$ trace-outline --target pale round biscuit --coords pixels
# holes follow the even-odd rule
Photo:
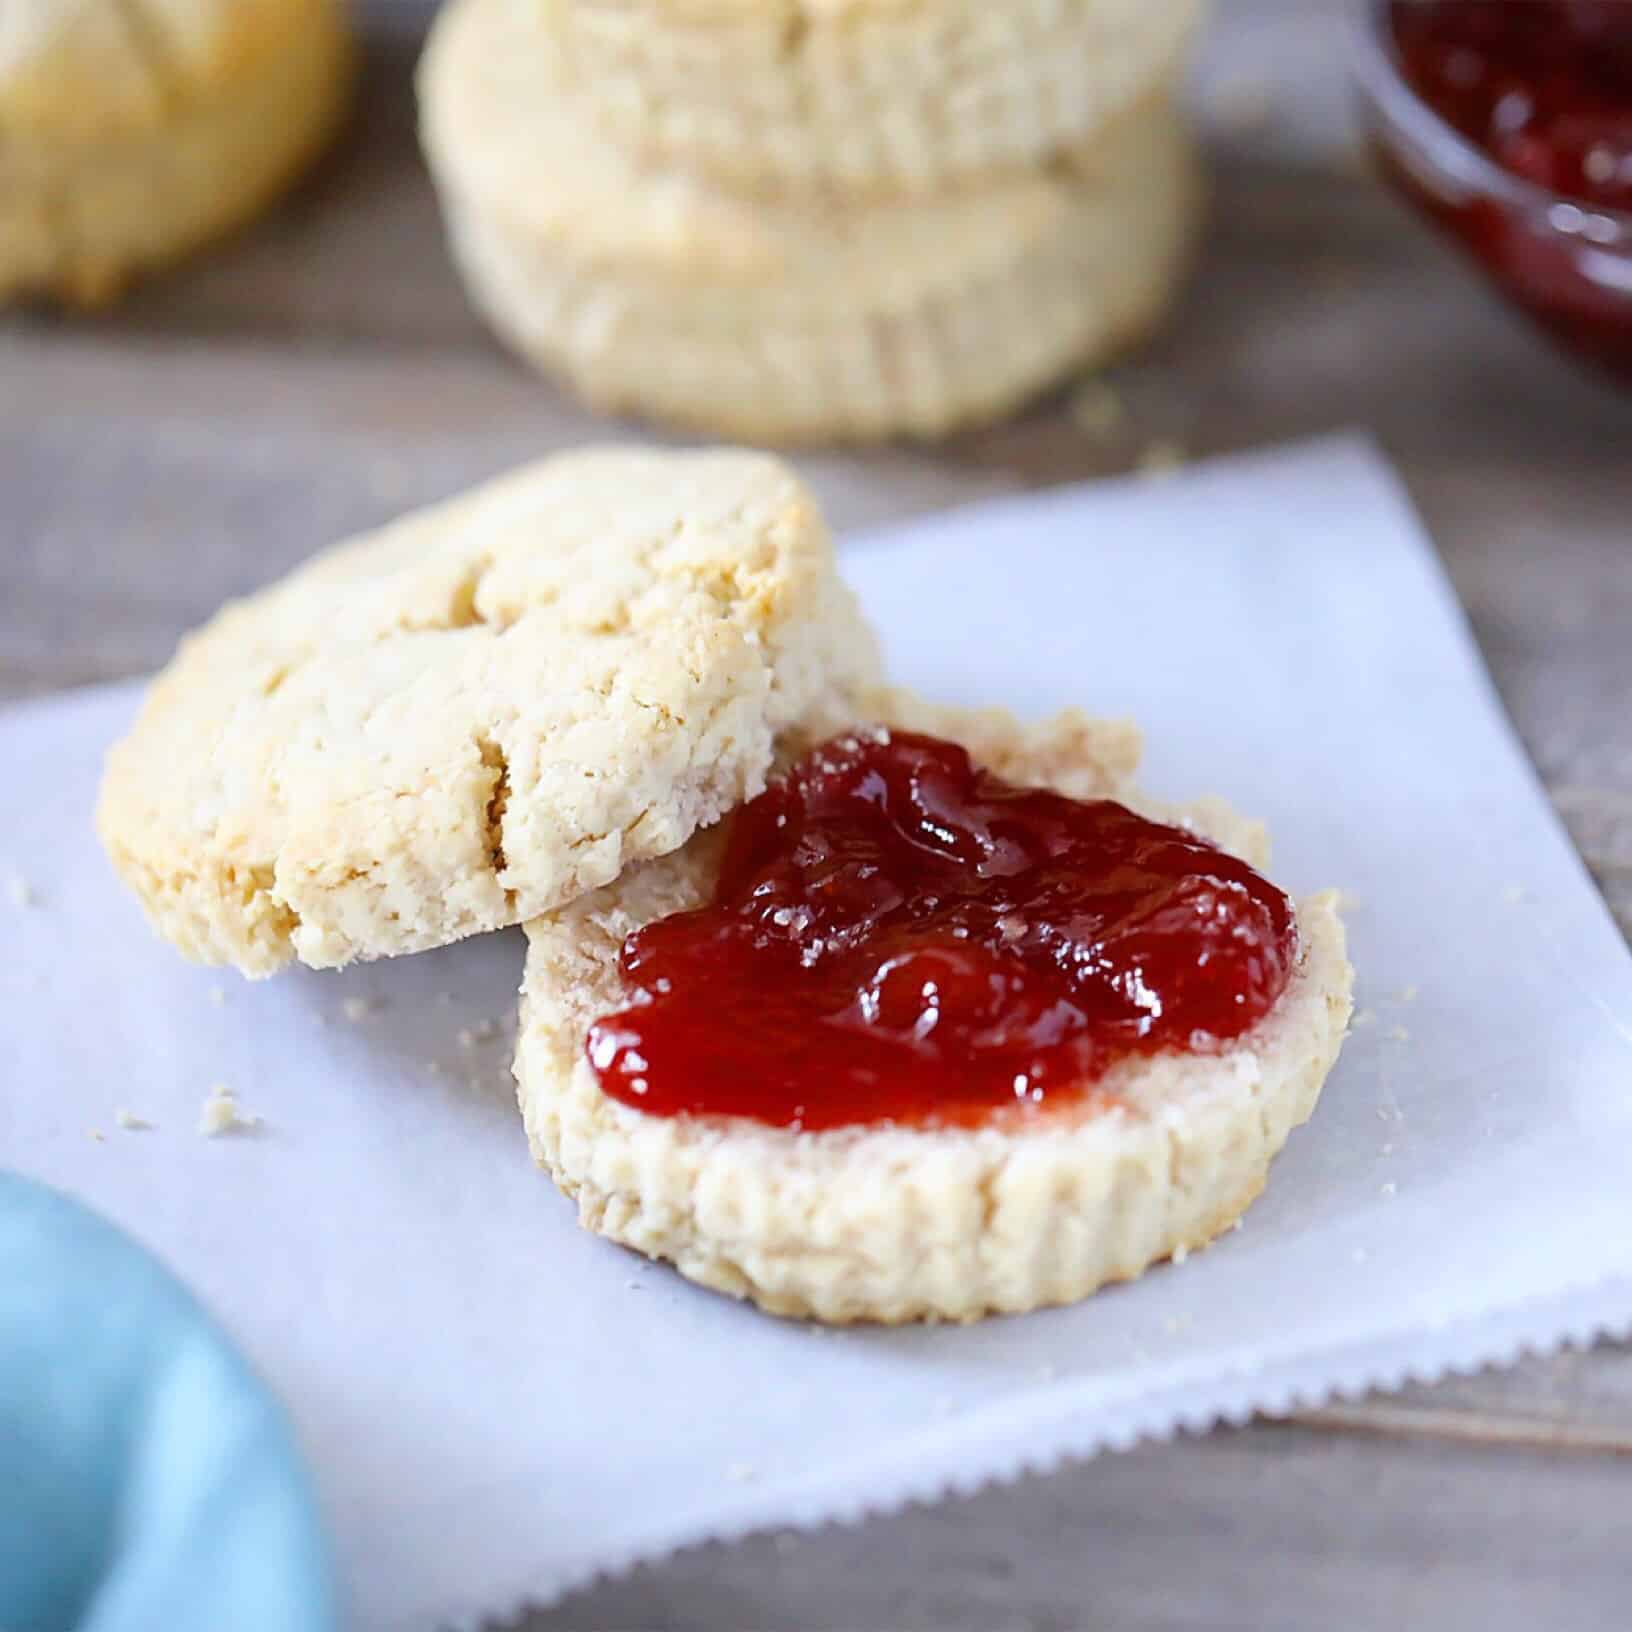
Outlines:
[[[779,1314],[829,1321],[964,1320],[1073,1301],[1225,1231],[1261,1191],[1272,1158],[1313,1108],[1350,1016],[1350,971],[1333,893],[1300,902],[1301,958],[1288,989],[1262,1024],[1215,1058],[1170,1053],[1117,1066],[1101,1083],[1119,1102],[1009,1113],[974,1131],[872,1125],[805,1133],[734,1118],[649,1116],[604,1096],[583,1050],[590,1024],[625,1003],[617,956],[633,929],[707,899],[724,837],[721,828],[530,924],[515,1076],[534,1157],[577,1202],[583,1226],[678,1268],[686,1277]],[[1179,820],[1261,864],[1263,832],[1214,801],[1187,811],[1152,804],[1129,785],[1138,742],[1130,730],[1069,715],[1032,729],[991,713],[977,718],[884,699],[868,713],[964,740],[978,759],[1003,775],[1082,797],[1116,797],[1164,820]]]
[[[0,301],[42,295],[85,306],[107,301],[133,276],[172,261],[253,217],[317,155],[339,124],[351,75],[351,46],[339,0],[7,0],[0,8]]]
[[[506,0],[456,0],[442,12],[421,70],[422,131],[467,287],[498,332],[519,351],[605,409],[632,411],[743,441],[786,442],[936,434],[1003,414],[1061,377],[1104,357],[1151,327],[1166,307],[1184,264],[1198,194],[1192,149],[1165,96],[1129,115],[1092,150],[1041,172],[942,197],[889,204],[746,200],[677,172],[647,169],[596,137],[555,76],[549,43],[523,29]],[[572,162],[545,167],[538,155],[570,152]]]
[[[592,106],[596,122],[629,151],[748,191],[924,192],[1039,164],[1061,151],[1081,148],[1174,72],[1201,13],[1197,0],[748,0],[509,0],[547,20],[573,82]]]
[[[295,958],[318,968],[427,948],[522,920],[610,880],[634,861],[665,854],[764,786],[776,736],[877,674],[876,646],[851,594],[836,575],[830,540],[809,493],[779,460],[735,451],[676,453],[609,449],[550,458],[329,551],[268,590],[230,606],[184,642],[107,764],[97,820],[105,848],[159,931],[190,957],[266,976]]]

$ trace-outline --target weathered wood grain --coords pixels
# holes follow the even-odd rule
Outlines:
[[[1087,434],[1059,398],[1012,425],[937,447],[820,455],[803,462],[844,530],[1009,489],[1128,469],[1158,440],[1202,454],[1359,424],[1379,436],[1426,517],[1515,723],[1622,927],[1632,924],[1632,402],[1559,361],[1464,277],[1449,254],[1343,157],[1342,39],[1335,0],[1226,0],[1199,94],[1231,115],[1212,119],[1215,215],[1186,305],[1168,337],[1114,376],[1125,414],[1108,433]],[[327,542],[547,448],[617,434],[511,363],[472,319],[447,260],[414,140],[410,69],[426,7],[418,0],[371,0],[365,90],[352,136],[318,178],[270,220],[96,322],[34,316],[0,321],[0,697],[140,672],[162,661],[183,628]],[[1607,1345],[1467,1380],[1115,1459],[783,1548],[768,1539],[696,1553],[574,1600],[530,1625],[1185,1626],[1625,1626],[1627,1462],[1608,1453],[1632,1444],[1632,1349]],[[1262,89],[1268,117],[1235,117]]]
[[[761,1537],[733,1548],[705,1547],[578,1596],[526,1621],[525,1632],[587,1627],[696,1629],[845,1627],[1026,1629],[1137,1628],[1152,1632],[1309,1632],[1313,1629],[1433,1628],[1435,1632],[1497,1632],[1544,1627],[1596,1632],[1625,1629],[1627,1466],[1622,1461],[1421,1442],[1394,1444],[1291,1427],[1220,1433],[1202,1441],[1142,1449],[1048,1480],[1036,1480],[854,1530]]]

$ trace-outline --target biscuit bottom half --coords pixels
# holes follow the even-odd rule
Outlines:
[[[586,1228],[675,1266],[690,1279],[781,1314],[837,1323],[968,1319],[1071,1302],[1207,1242],[1232,1226],[1263,1188],[1272,1159],[1313,1109],[1349,1022],[1351,975],[1334,892],[1299,902],[1300,961],[1284,994],[1262,1023],[1219,1055],[1161,1054],[1117,1065],[1080,1101],[1006,1113],[975,1129],[870,1124],[811,1133],[734,1118],[647,1116],[604,1095],[583,1050],[589,1026],[623,1000],[617,953],[632,929],[708,898],[722,840],[718,830],[531,924],[515,1075],[534,1157],[576,1201]],[[1068,715],[1029,730],[998,714],[967,715],[888,698],[874,711],[883,721],[963,739],[992,768],[1083,798],[1114,796],[1146,813],[1190,826],[1253,861],[1261,860],[1262,832],[1213,801],[1181,811],[1155,805],[1132,789],[1129,730]]]

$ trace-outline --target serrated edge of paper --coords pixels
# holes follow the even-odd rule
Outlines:
[[[664,1542],[631,1546],[606,1563],[547,1571],[508,1609],[466,1607],[441,1612],[436,1623],[452,1632],[499,1632],[578,1593],[702,1546],[736,1542],[771,1530],[809,1533],[848,1526],[1048,1474],[1099,1455],[1245,1423],[1257,1416],[1279,1419],[1341,1400],[1507,1367],[1526,1357],[1541,1357],[1604,1340],[1632,1338],[1632,1276],[1618,1274],[1568,1290],[1467,1316],[1420,1334],[1329,1345],[1250,1373],[1228,1373],[1210,1384],[1169,1387],[1100,1409],[1074,1423],[1069,1380],[1031,1395],[1040,1416],[1001,1456],[986,1458],[978,1471],[947,1471],[960,1454],[954,1447],[902,1474],[887,1496],[834,1503],[810,1492],[787,1502],[791,1512],[677,1529]],[[975,1408],[964,1420],[975,1421],[991,1412]]]

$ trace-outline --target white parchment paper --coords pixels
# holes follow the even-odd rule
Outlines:
[[[886,633],[900,678],[933,693],[1037,712],[1073,701],[1146,724],[1149,786],[1172,797],[1216,790],[1270,821],[1285,886],[1348,888],[1361,1017],[1312,1124],[1295,1136],[1244,1228],[1210,1250],[1072,1309],[957,1328],[825,1333],[765,1318],[579,1232],[571,1208],[530,1165],[506,1077],[522,943],[517,933],[339,975],[293,973],[258,987],[184,965],[150,936],[96,849],[89,823],[101,751],[134,707],[132,688],[78,694],[0,715],[0,861],[38,896],[28,908],[0,899],[0,1160],[83,1196],[157,1250],[217,1312],[289,1404],[317,1474],[359,1628],[432,1628],[501,1613],[675,1545],[761,1526],[845,1519],[1151,1435],[1499,1359],[1632,1322],[1632,961],[1545,802],[1497,705],[1428,543],[1385,468],[1363,445],[1326,443],[1193,470],[1179,477],[1003,501],[855,542],[847,568]],[[201,1100],[218,1081],[265,1121],[255,1134],[209,1140],[196,1133]],[[122,1129],[121,1107],[153,1125]]]

